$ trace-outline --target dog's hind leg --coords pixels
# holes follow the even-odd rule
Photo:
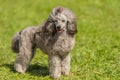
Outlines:
[[[30,39],[34,39],[30,37],[32,37],[32,34],[28,34],[27,32],[22,32],[20,36],[19,45],[19,54],[18,52],[17,57],[15,61],[14,66],[15,70],[20,73],[24,73],[27,69],[31,60],[33,57],[35,53],[35,49],[34,44],[30,41],[33,41]]]

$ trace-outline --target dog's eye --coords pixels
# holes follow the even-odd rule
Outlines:
[[[57,20],[53,21],[56,22],[57,22]]]
[[[65,22],[65,20],[62,20],[62,22]]]
[[[51,23],[52,23],[52,21],[48,21]]]

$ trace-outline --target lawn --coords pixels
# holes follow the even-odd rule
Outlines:
[[[37,53],[35,57],[32,61],[29,68],[25,74],[20,74],[15,72],[13,67],[14,61],[16,57],[16,54],[12,52],[10,47],[11,45],[11,40],[13,35],[17,32],[23,29],[28,26],[33,25],[39,25],[45,20],[46,20],[53,7],[58,6],[64,6],[69,8],[77,15],[78,31],[77,35],[76,36],[76,44],[74,48],[71,53],[71,69],[70,76],[67,77],[62,75],[61,80],[120,80],[120,0],[0,0],[0,80],[51,80],[49,77],[48,67],[47,56],[44,54],[39,50],[37,50]]]

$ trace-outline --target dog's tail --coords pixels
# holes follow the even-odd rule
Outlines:
[[[14,52],[19,53],[19,47],[20,37],[20,33],[21,32],[17,33],[13,36],[11,47],[11,48]]]

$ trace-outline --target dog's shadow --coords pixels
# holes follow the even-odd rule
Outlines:
[[[45,76],[49,75],[49,71],[47,66],[43,65],[39,65],[35,64],[34,65],[30,65],[27,71],[29,73],[32,75],[41,76]]]
[[[49,71],[47,66],[34,64],[32,65],[30,65],[27,71],[26,72],[26,73],[36,76],[48,76],[49,75]],[[2,66],[10,69],[10,71],[11,71],[15,73],[17,72],[14,70],[14,65],[12,64],[2,64]]]

